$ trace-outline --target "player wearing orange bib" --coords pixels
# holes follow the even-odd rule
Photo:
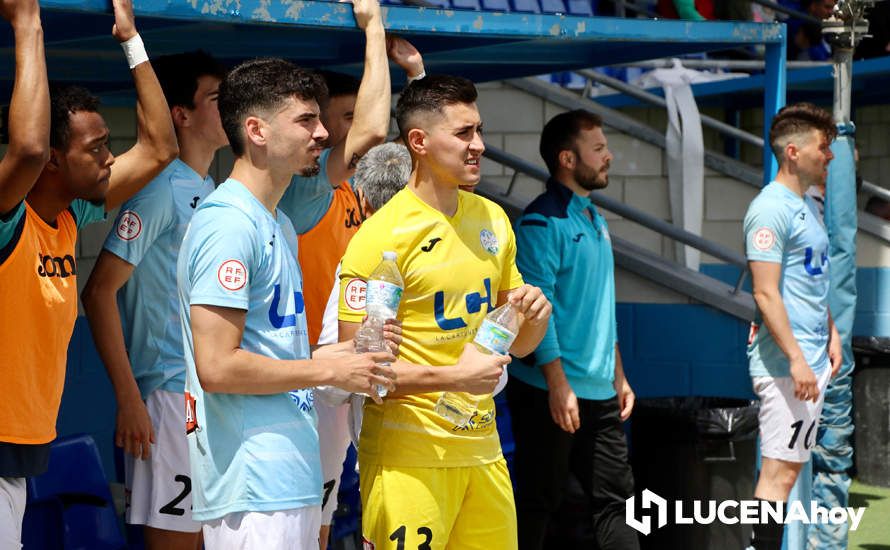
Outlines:
[[[10,146],[0,166],[0,302],[4,307],[0,320],[0,422],[0,548],[19,548],[25,499],[25,477],[38,475],[46,470],[64,383],[68,345],[77,315],[75,244],[78,227],[103,219],[106,211],[121,204],[161,171],[177,154],[176,141],[167,105],[135,27],[131,4],[125,0],[114,0],[114,37],[124,44],[136,86],[141,113],[137,144],[117,159],[117,167],[110,169],[115,160],[108,148],[108,130],[98,110],[98,100],[79,87],[58,88],[49,100],[39,9],[35,1],[2,4],[0,14],[12,23],[16,39],[16,80],[10,112]]]

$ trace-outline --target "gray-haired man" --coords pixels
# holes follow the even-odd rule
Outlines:
[[[353,183],[362,212],[366,218],[378,210],[406,185],[411,173],[411,163],[410,156],[405,146],[394,142],[390,142],[372,148],[358,164],[356,170]]]

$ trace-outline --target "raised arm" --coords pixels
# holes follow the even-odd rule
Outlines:
[[[15,78],[8,118],[9,145],[0,165],[0,216],[9,213],[26,197],[41,173],[49,157],[50,106],[42,27],[37,0],[14,1],[4,0],[0,5],[0,15],[12,24],[15,41]]]
[[[326,167],[330,184],[335,187],[353,175],[358,161],[369,149],[385,140],[389,124],[391,103],[391,85],[386,50],[386,40],[378,0],[352,0],[357,25],[364,30],[366,41],[364,69],[355,104],[353,122],[345,140],[335,145],[328,159]]]
[[[137,141],[133,147],[117,157],[112,169],[106,201],[106,209],[111,210],[131,197],[156,176],[178,155],[178,145],[168,105],[157,77],[147,57],[139,54],[145,48],[133,42],[141,43],[135,24],[131,0],[113,0],[115,22],[112,33],[119,42],[133,45],[134,61],[138,63],[131,67],[137,94]]]
[[[389,35],[386,41],[388,58],[404,70],[409,81],[421,78],[425,76],[425,70],[422,56],[418,50],[407,40],[402,37]]]

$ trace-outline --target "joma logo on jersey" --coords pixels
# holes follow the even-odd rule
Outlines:
[[[828,255],[826,251],[820,252],[820,261],[818,266],[813,266],[814,250],[810,247],[805,248],[805,259],[804,266],[806,271],[809,275],[814,276],[823,274],[823,269],[821,268],[828,263]]]
[[[468,325],[463,317],[447,318],[445,314],[445,292],[439,291],[434,294],[434,312],[436,321],[439,327],[443,330],[454,330],[464,328]],[[477,292],[472,293],[465,295],[465,301],[466,309],[469,314],[474,314],[479,312],[483,304],[487,304],[487,312],[493,311],[491,284],[490,278],[485,278],[483,282],[485,287],[486,295],[484,296]]]
[[[269,311],[269,320],[272,326],[278,329],[296,326],[297,315],[302,314],[305,308],[304,298],[302,292],[294,292],[294,313],[285,313],[285,315],[280,315],[278,311],[281,299],[281,288],[279,284],[275,284],[273,298]]]
[[[63,257],[56,257],[49,255],[42,255],[38,253],[38,263],[37,272],[40,277],[54,277],[65,278],[76,275],[76,265],[75,260],[70,254]]]

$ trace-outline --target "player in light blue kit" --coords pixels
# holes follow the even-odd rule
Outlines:
[[[811,185],[825,185],[828,164],[834,158],[829,147],[837,132],[830,114],[810,104],[802,103],[783,108],[774,118],[770,131],[770,145],[779,162],[778,175],[751,203],[744,221],[745,243],[758,315],[751,329],[748,348],[749,366],[754,389],[761,401],[760,426],[762,464],[755,497],[765,501],[785,503],[803,464],[809,460],[829,379],[840,367],[842,359],[840,340],[828,308],[829,270],[827,233],[816,206],[806,192]],[[778,549],[782,546],[783,523],[770,522],[754,526],[754,549]]]
[[[319,171],[318,156],[327,133],[319,121],[319,104],[326,90],[319,76],[277,58],[245,62],[228,73],[220,88],[220,115],[236,159],[231,176],[198,207],[180,250],[177,274],[187,367],[188,435],[193,485],[193,518],[202,522],[206,548],[308,549],[317,546],[321,512],[322,483],[315,415],[309,387],[332,384],[348,391],[374,394],[374,383],[394,388],[392,368],[376,364],[396,360],[392,353],[355,354],[351,342],[320,348],[310,360],[295,231],[289,219],[276,207],[295,172],[308,176]]]
[[[82,295],[96,345],[113,385],[118,405],[116,443],[126,450],[127,523],[143,525],[147,550],[185,550],[201,548],[200,525],[191,518],[191,486],[187,445],[183,427],[185,368],[177,292],[173,283],[180,244],[196,206],[215,188],[207,172],[217,150],[228,143],[220,122],[217,106],[218,87],[226,70],[205,52],[196,52],[159,58],[153,63],[169,105],[180,150],[180,156],[142,190],[123,205]]]

